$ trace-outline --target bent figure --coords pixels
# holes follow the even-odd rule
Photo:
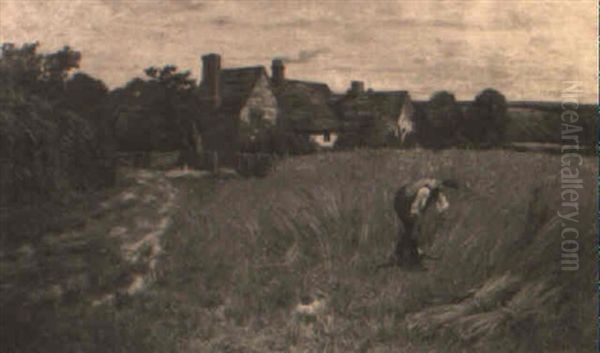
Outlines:
[[[419,181],[403,186],[396,192],[394,200],[394,208],[399,219],[400,223],[396,247],[394,255],[396,264],[405,267],[421,267],[421,261],[422,257],[419,252],[418,241],[420,237],[421,219],[426,210],[434,203],[438,212],[444,212],[449,206],[448,200],[442,192],[443,188],[458,188],[458,184],[453,180],[421,179]]]

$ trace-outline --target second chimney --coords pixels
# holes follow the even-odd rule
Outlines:
[[[360,81],[351,81],[351,83],[350,92],[354,94],[359,94],[364,92],[364,82]]]
[[[272,65],[271,69],[272,73],[272,80],[273,84],[280,84],[284,81],[285,77],[285,67],[282,59],[273,59],[272,61]]]
[[[206,89],[207,94],[209,100],[211,100],[214,107],[219,106],[220,102],[220,90],[219,83],[220,79],[221,59],[220,55],[213,53],[202,56],[203,65],[203,69],[202,84]]]

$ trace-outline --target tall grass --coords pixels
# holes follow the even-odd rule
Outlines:
[[[405,321],[407,314],[427,309],[434,303],[448,303],[499,276],[508,275],[517,282],[508,294],[491,304],[519,311],[512,319],[499,321],[495,336],[483,341],[488,346],[498,343],[497,351],[568,351],[566,347],[583,347],[594,338],[593,318],[594,290],[594,200],[592,191],[581,195],[581,269],[574,273],[560,271],[560,227],[556,214],[560,204],[559,159],[555,156],[494,151],[364,151],[301,157],[283,162],[269,178],[233,181],[219,185],[207,206],[199,210],[188,210],[188,219],[181,221],[180,236],[188,239],[186,272],[193,273],[197,293],[207,307],[224,311],[224,323],[230,327],[249,327],[253,335],[237,338],[238,343],[252,346],[249,337],[261,334],[275,341],[288,329],[292,308],[304,298],[320,294],[328,299],[328,329],[312,327],[312,333],[282,344],[295,349],[342,351],[381,345],[420,345],[432,342],[447,347],[480,349],[462,333],[497,315],[494,311],[480,313],[487,317],[469,317],[456,323],[459,334],[450,329],[436,330],[422,337],[406,330]],[[449,193],[451,208],[443,218],[429,214],[423,235],[427,251],[441,259],[428,263],[429,271],[425,273],[409,273],[392,269],[374,274],[375,265],[386,260],[393,248],[397,224],[392,206],[393,193],[401,184],[426,176],[453,177],[461,181],[463,188]],[[588,160],[582,172],[589,191],[593,184],[592,160]],[[527,300],[526,290],[537,291],[538,300]],[[213,344],[216,337],[204,337],[203,344]]]
[[[184,179],[177,181],[182,199],[169,234],[165,238],[154,287],[139,296],[118,298],[115,307],[86,308],[68,312],[72,317],[62,317],[53,333],[58,337],[56,346],[65,352],[405,352],[592,352],[595,333],[595,242],[593,159],[586,159],[581,171],[586,187],[580,194],[580,269],[575,272],[560,272],[560,222],[555,215],[560,206],[559,156],[501,151],[408,151],[362,150],[351,152],[313,155],[282,161],[267,178],[231,180]],[[425,250],[440,259],[427,262],[428,272],[408,272],[393,268],[375,271],[376,265],[386,261],[394,249],[397,221],[392,206],[394,193],[403,183],[427,176],[459,179],[462,188],[447,193],[451,206],[445,215],[428,214],[422,236]],[[319,297],[327,305],[315,316],[299,316],[294,308]]]

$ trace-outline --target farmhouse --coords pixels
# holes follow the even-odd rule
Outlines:
[[[321,148],[330,148],[334,146],[339,132],[340,125],[335,113],[329,103],[333,93],[326,84],[314,82],[286,79],[284,63],[279,59],[273,59],[272,64],[272,86],[279,105],[279,124],[284,128],[305,136]]]
[[[217,53],[202,56],[203,68],[199,91],[202,109],[202,147],[205,152],[218,152],[220,162],[227,164],[235,163],[237,153],[243,145],[256,140],[264,129],[276,126],[304,137],[322,148],[331,148],[338,144],[340,137],[354,136],[350,140],[360,140],[358,145],[376,146],[390,143],[409,144],[415,131],[415,110],[407,91],[365,91],[363,82],[353,81],[349,90],[344,94],[333,94],[327,84],[286,78],[284,61],[280,59],[274,59],[271,66],[272,74],[270,79],[264,66],[222,69],[221,58]]]
[[[334,102],[335,109],[341,121],[343,131],[347,134],[354,135],[367,144],[378,144],[397,143],[405,145],[413,143],[416,130],[415,121],[415,108],[407,91],[382,91],[364,90],[364,84],[359,81],[353,81],[346,95]]]
[[[202,103],[202,118],[203,123],[202,142],[204,151],[218,151],[221,163],[234,163],[235,155],[242,143],[255,138],[262,128],[275,125],[278,114],[278,106],[265,68],[261,66],[227,69],[221,69],[221,57],[217,54],[209,54],[202,57],[203,63],[202,77],[199,87],[199,93]]]

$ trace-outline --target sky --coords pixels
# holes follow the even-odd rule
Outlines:
[[[172,64],[183,70],[190,70],[195,78],[200,79],[201,55],[212,52],[222,54],[222,67],[233,67],[263,65],[269,69],[272,57],[282,57],[286,61],[286,77],[325,82],[335,91],[345,91],[352,80],[365,81],[365,86],[378,90],[408,90],[414,99],[427,99],[436,91],[449,90],[460,100],[469,100],[488,86],[500,90],[510,100],[560,100],[568,81],[582,81],[581,101],[597,102],[598,28],[596,0],[534,1],[530,0],[462,1],[430,0],[385,1],[287,1],[105,0],[0,0],[0,42],[20,43],[38,41],[42,51],[52,51],[67,45],[82,52],[81,70],[101,79],[111,88],[122,85],[134,77],[142,77],[144,67]]]

